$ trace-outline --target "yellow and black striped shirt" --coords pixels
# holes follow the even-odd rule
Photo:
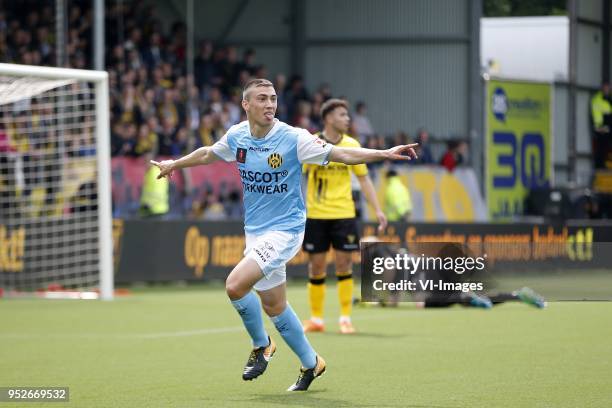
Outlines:
[[[363,164],[355,165],[347,165],[343,163],[330,162],[327,166],[308,164],[303,165],[303,171],[308,176],[306,204],[308,218],[317,219],[342,219],[355,217],[355,206],[352,198],[351,179],[351,172],[358,176],[364,176],[368,174],[367,166]],[[348,135],[344,134],[341,139],[335,146],[340,147],[360,147],[359,142]]]

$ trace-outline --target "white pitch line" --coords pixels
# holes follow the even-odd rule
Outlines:
[[[228,327],[207,328],[192,330],[162,332],[146,333],[122,334],[90,333],[76,333],[72,334],[64,333],[0,333],[0,340],[5,339],[31,339],[36,338],[59,339],[82,338],[104,338],[127,339],[156,339],[178,337],[184,337],[209,335],[240,332],[246,329],[242,326],[232,326]],[[396,313],[392,312],[384,315],[373,315],[353,318],[357,321],[391,319],[397,317],[405,317],[408,315],[417,316],[421,313],[411,313],[417,310],[409,310],[408,313]]]
[[[237,332],[245,329],[241,326],[236,326],[232,327],[226,327],[202,329],[185,331],[164,332],[152,333],[118,334],[96,333],[76,333],[72,334],[64,333],[4,333],[0,334],[0,339],[17,339],[40,338],[62,339],[77,338],[105,338],[128,339],[151,339],[171,337],[180,337]]]
[[[126,335],[126,337],[135,338],[151,339],[173,337],[182,337],[203,335],[236,332],[240,332],[246,329],[242,326],[234,326],[232,327],[227,327],[204,329],[173,332],[165,332],[141,334]],[[360,321],[369,320],[378,320],[389,319],[397,316],[398,314],[390,313],[386,315],[365,316],[354,320]]]
[[[126,335],[126,337],[147,339],[151,339],[169,337],[182,337],[215,334],[237,332],[244,330],[244,326],[234,326],[232,327],[225,327],[205,329],[171,332],[164,332],[154,333],[140,334]]]

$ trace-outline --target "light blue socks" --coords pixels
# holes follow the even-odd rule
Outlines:
[[[308,369],[316,366],[316,354],[306,337],[299,319],[289,304],[287,303],[285,310],[280,314],[270,318],[285,341],[293,351],[299,358],[303,367]],[[253,348],[264,347],[269,345],[268,335],[264,327],[260,301],[257,295],[251,291],[242,298],[231,302],[239,314],[243,321],[244,325],[253,341]]]
[[[272,321],[284,340],[299,358],[303,367],[308,369],[316,367],[316,353],[308,341],[303,331],[303,328],[299,319],[289,304],[287,303],[285,310],[280,314],[271,318]]]
[[[259,297],[253,292],[251,291],[242,298],[231,302],[239,314],[253,342],[253,347],[257,348],[261,347],[265,347],[269,345],[268,335],[264,327],[262,316],[262,312]]]

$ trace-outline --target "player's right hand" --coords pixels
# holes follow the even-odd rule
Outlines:
[[[386,150],[387,159],[392,160],[408,160],[417,159],[418,157],[414,149],[414,148],[418,146],[418,142],[406,145],[399,145]]]
[[[174,170],[174,160],[166,160],[159,162],[153,160],[149,160],[151,164],[156,166],[160,169],[160,173],[157,177],[157,179],[161,179],[163,177],[167,177],[165,176],[171,177]]]

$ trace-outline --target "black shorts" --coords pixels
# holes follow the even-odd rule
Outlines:
[[[335,250],[350,251],[359,250],[359,233],[356,218],[342,219],[312,219],[308,218],[306,222],[305,234],[302,247],[307,253],[319,253],[328,251],[331,244]]]

